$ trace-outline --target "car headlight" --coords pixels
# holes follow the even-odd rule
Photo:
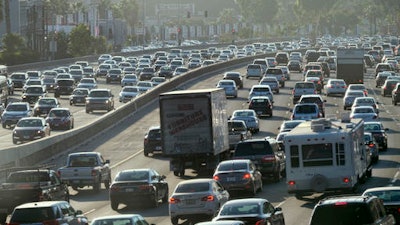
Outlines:
[[[86,104],[89,104],[91,102],[88,100],[86,100]]]
[[[108,100],[106,100],[105,103],[107,104],[111,101]]]

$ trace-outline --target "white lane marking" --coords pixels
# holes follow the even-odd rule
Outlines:
[[[96,211],[96,209],[92,209],[84,213],[83,214],[83,215],[87,215],[95,211]]]

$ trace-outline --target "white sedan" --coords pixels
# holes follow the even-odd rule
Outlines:
[[[350,115],[351,120],[352,119],[356,118],[360,118],[364,120],[365,121],[374,121],[378,119],[378,114],[377,114],[372,106],[357,106],[352,108]]]

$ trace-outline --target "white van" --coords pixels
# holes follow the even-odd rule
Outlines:
[[[366,178],[371,176],[372,171],[370,155],[364,144],[364,122],[360,119],[356,119],[349,121],[340,121],[323,118],[321,119],[303,122],[285,135],[284,139],[284,143],[286,158],[286,165],[287,187],[288,193],[293,193],[298,198],[315,193],[323,193],[333,191],[356,191],[359,184],[364,182]]]

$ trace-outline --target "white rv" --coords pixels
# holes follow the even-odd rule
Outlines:
[[[359,184],[364,182],[366,178],[371,176],[372,169],[371,164],[370,155],[367,151],[364,142],[364,122],[360,119],[356,119],[349,121],[340,121],[323,118],[317,120],[307,121],[300,124],[284,136],[284,142],[286,158],[286,171],[288,192],[296,194],[296,198],[315,193],[322,193],[332,191],[352,192],[356,190]]]

